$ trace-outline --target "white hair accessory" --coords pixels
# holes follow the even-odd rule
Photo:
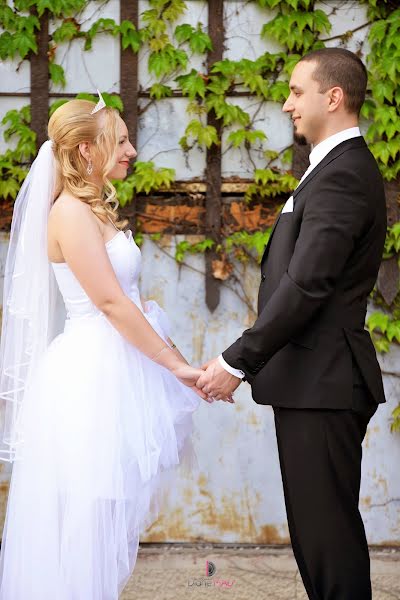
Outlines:
[[[97,90],[97,91],[99,98],[99,99],[96,105],[92,111],[91,110],[91,114],[94,114],[106,106],[106,104],[99,90]]]

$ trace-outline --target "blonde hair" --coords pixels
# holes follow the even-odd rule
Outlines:
[[[57,191],[64,189],[90,206],[93,212],[104,222],[109,218],[118,229],[126,226],[127,220],[119,221],[118,214],[118,202],[115,188],[107,176],[115,163],[119,139],[119,114],[117,110],[106,106],[92,116],[91,112],[96,104],[87,100],[74,99],[67,102],[54,111],[48,123],[48,136],[53,142],[53,148],[57,163]],[[93,161],[100,172],[103,185],[102,189],[87,179],[87,164],[79,149],[79,144],[86,141],[92,143],[92,155]]]

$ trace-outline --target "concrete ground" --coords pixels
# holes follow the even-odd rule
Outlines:
[[[169,600],[209,598],[215,600],[222,598],[232,600],[308,600],[290,547],[278,547],[190,544],[143,544],[140,548],[136,567],[133,575],[122,595],[121,600]],[[400,600],[400,548],[396,549],[371,549],[371,567],[373,587],[373,600]],[[216,572],[210,577],[206,577],[206,561],[213,562]]]

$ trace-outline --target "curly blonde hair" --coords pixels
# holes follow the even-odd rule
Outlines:
[[[91,115],[95,103],[87,100],[75,99],[67,102],[55,110],[48,123],[48,136],[53,142],[53,148],[57,163],[57,182],[56,187],[58,192],[64,189],[90,206],[93,212],[105,223],[109,218],[115,226],[121,229],[126,226],[127,220],[120,221],[118,215],[118,202],[115,188],[107,176],[115,163],[119,139],[119,112],[111,107],[106,107]],[[103,185],[102,189],[87,179],[87,164],[79,149],[79,144],[85,141],[91,143],[93,161],[100,172]]]

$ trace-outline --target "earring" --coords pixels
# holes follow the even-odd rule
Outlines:
[[[87,167],[87,174],[90,175],[91,175],[93,171],[93,167],[91,159],[89,158],[88,164]]]

